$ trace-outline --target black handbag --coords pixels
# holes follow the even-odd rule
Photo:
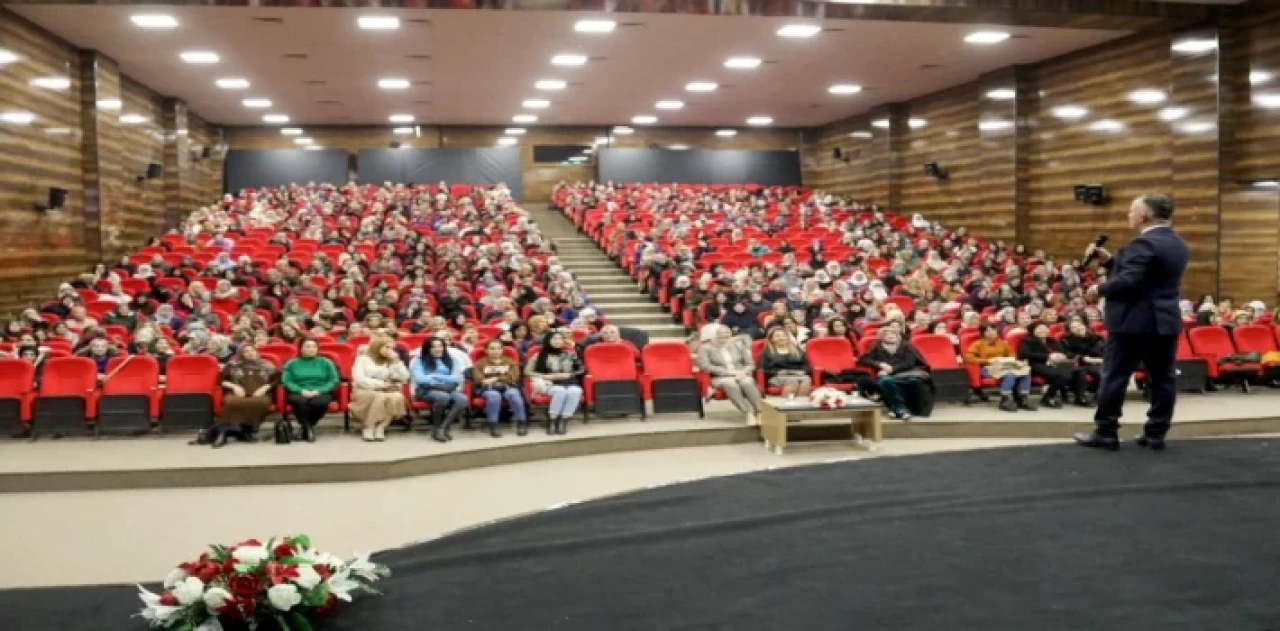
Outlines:
[[[293,439],[293,427],[291,422],[286,420],[280,420],[275,423],[274,428],[274,440],[276,444],[286,445],[291,443]]]

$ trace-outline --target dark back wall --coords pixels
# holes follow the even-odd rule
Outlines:
[[[295,183],[322,182],[341,184],[349,180],[348,155],[344,150],[262,150],[232,149],[226,153],[224,168],[224,192],[235,193],[246,188],[278,187]]]
[[[482,148],[382,149],[368,149],[360,151],[357,158],[358,181],[362,184],[379,184],[385,182],[423,183],[428,184],[441,181],[464,184],[490,184],[505,183],[516,200],[523,200],[523,188],[519,149],[514,147],[486,147]]]
[[[628,183],[647,182],[698,183],[717,184],[750,183],[785,186],[802,184],[798,151],[730,150],[694,150],[607,148],[599,151],[599,180]]]

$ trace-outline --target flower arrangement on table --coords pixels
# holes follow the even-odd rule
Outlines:
[[[385,566],[371,562],[367,554],[344,561],[328,553],[314,550],[307,535],[296,535],[279,540],[271,539],[265,545],[255,539],[230,546],[214,545],[196,561],[181,564],[164,579],[164,592],[156,594],[140,586],[140,597],[145,606],[139,615],[154,629],[177,631],[222,631],[224,624],[250,629],[276,628],[282,631],[311,631],[314,619],[332,613],[339,601],[348,602],[358,593],[379,594],[372,584],[390,573]]]
[[[809,396],[809,401],[820,408],[831,409],[843,407],[853,400],[854,395],[834,388],[824,387],[819,387],[811,392]]]

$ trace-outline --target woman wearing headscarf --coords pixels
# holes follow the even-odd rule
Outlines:
[[[583,393],[581,379],[586,369],[573,349],[572,340],[565,334],[558,331],[552,331],[547,334],[540,352],[528,362],[525,372],[531,378],[534,395],[550,395],[548,434],[567,434],[568,419],[575,414]]]
[[[753,377],[754,367],[750,353],[734,340],[732,331],[723,325],[713,324],[707,327],[697,354],[697,363],[700,369],[710,375],[712,386],[723,391],[732,403],[745,417],[748,425],[758,425],[758,415],[764,402]]]
[[[253,344],[244,344],[224,367],[221,376],[221,385],[224,389],[222,413],[217,424],[201,438],[216,448],[224,446],[229,436],[233,435],[242,440],[251,442],[255,439],[258,428],[265,419],[272,402],[271,392],[280,374],[270,362],[262,359]]]
[[[392,339],[381,336],[373,338],[365,350],[355,361],[352,371],[353,387],[350,413],[363,423],[362,437],[366,442],[385,441],[385,429],[392,421],[405,415],[407,411],[402,386],[410,381],[411,374],[396,351]]]

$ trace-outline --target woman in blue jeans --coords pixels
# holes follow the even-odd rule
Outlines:
[[[420,355],[412,361],[410,365],[414,386],[414,398],[431,404],[433,429],[432,438],[438,442],[447,442],[453,439],[447,429],[466,411],[468,404],[466,398],[461,391],[464,378],[464,366],[452,360],[444,339],[431,338],[424,343]]]
[[[472,379],[475,391],[484,401],[484,405],[491,436],[498,439],[501,435],[497,428],[504,400],[511,411],[512,417],[517,427],[518,436],[526,435],[528,422],[526,408],[520,386],[520,371],[518,363],[507,355],[503,342],[497,339],[491,339],[485,345],[485,352],[472,367]]]
[[[583,389],[580,384],[585,368],[573,350],[573,346],[565,333],[554,331],[547,335],[545,343],[538,354],[528,362],[526,373],[533,380],[533,393],[550,395],[548,434],[567,434],[567,418],[574,415],[583,394]]]

